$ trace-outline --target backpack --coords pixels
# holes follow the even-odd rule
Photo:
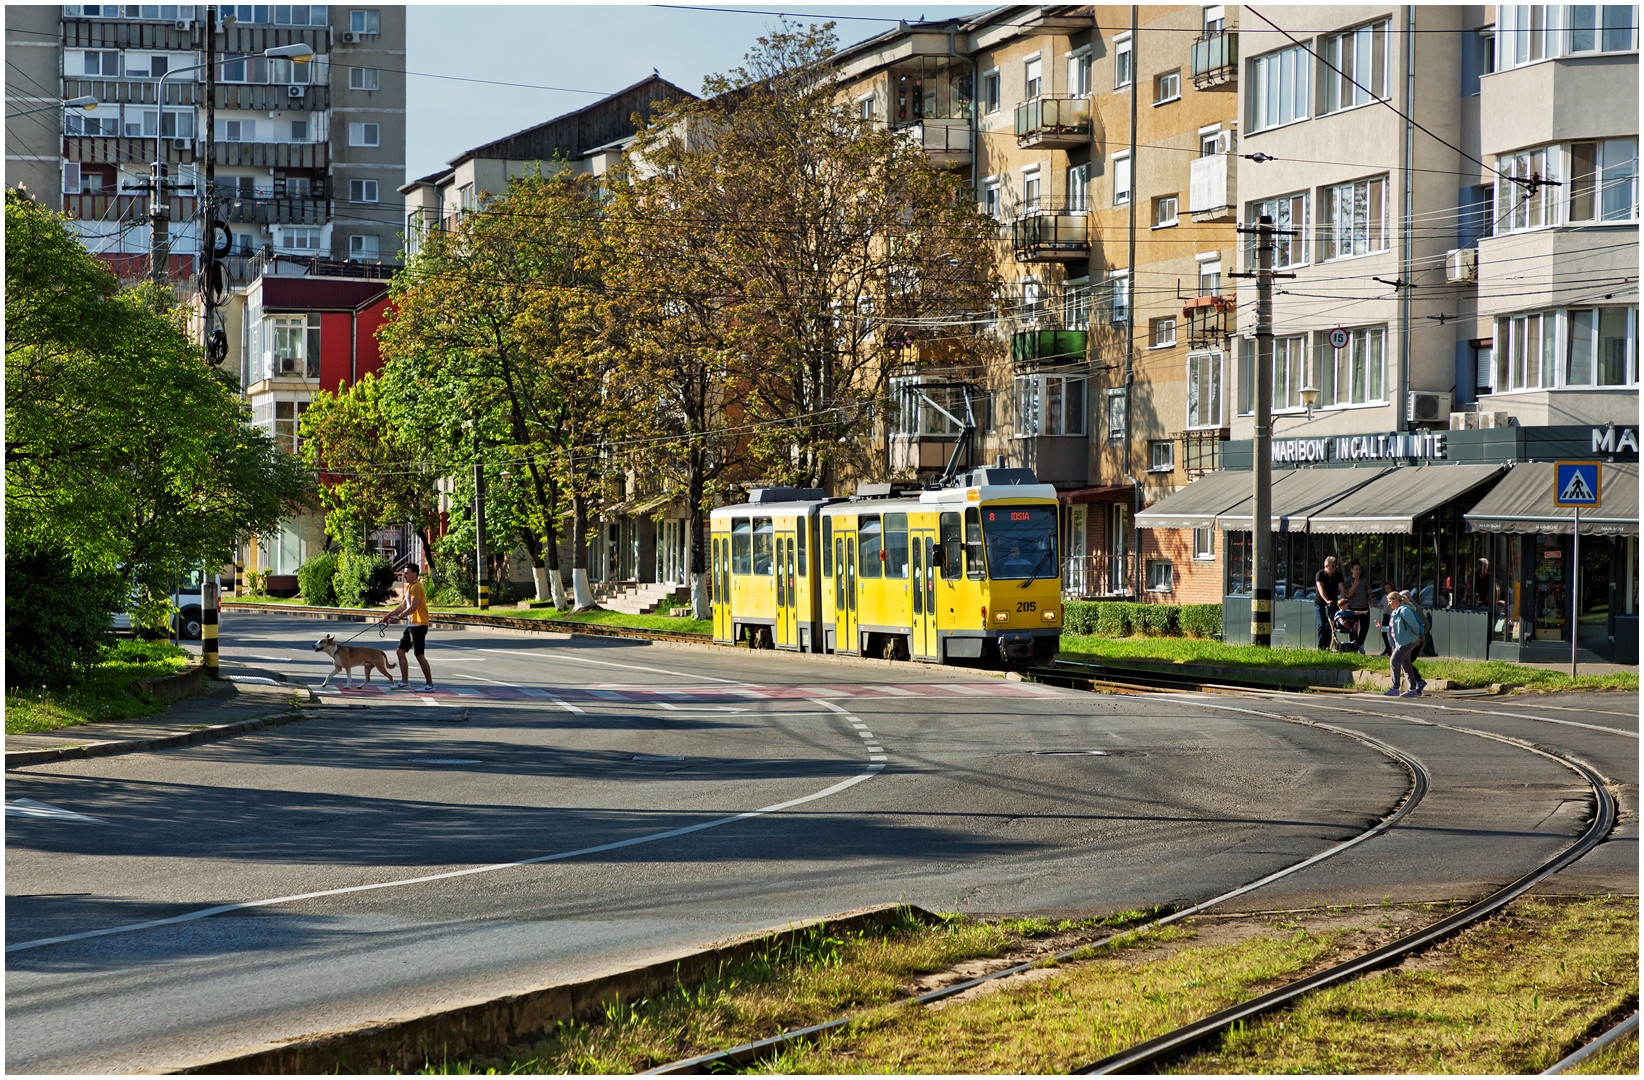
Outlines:
[[[1431,621],[1427,612],[1414,602],[1406,602],[1403,606],[1410,609],[1416,620],[1420,634],[1420,640],[1424,643],[1431,630]]]

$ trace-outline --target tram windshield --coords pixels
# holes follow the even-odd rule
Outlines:
[[[1059,572],[1056,550],[1056,512],[1053,508],[1032,506],[985,506],[981,511],[989,576],[994,579],[1027,579],[1056,578]]]

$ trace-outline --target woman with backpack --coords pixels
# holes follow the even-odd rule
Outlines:
[[[1425,639],[1426,627],[1419,611],[1405,592],[1392,592],[1388,597],[1390,605],[1389,627],[1395,647],[1391,662],[1392,687],[1384,692],[1386,696],[1419,697],[1426,684],[1414,667],[1413,659]],[[1408,674],[1408,690],[1400,692],[1401,674]]]

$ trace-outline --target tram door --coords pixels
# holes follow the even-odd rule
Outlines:
[[[777,647],[789,649],[798,648],[794,567],[795,563],[795,540],[793,532],[778,532],[776,536],[775,563],[774,567],[775,575],[776,623],[775,630]]]
[[[835,532],[835,580],[836,630],[835,652],[855,655],[859,652],[857,625],[857,607],[856,532],[852,530]]]
[[[911,656],[916,659],[940,659],[940,647],[938,631],[936,585],[936,564],[939,557],[935,530],[915,529],[910,533],[910,557],[912,565],[912,582],[911,607],[913,624],[910,645]]]
[[[731,641],[731,615],[729,569],[729,539],[725,537],[713,537],[711,541],[711,567],[713,630],[715,641],[727,642]]]

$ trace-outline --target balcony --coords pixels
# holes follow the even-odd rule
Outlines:
[[[1012,363],[1021,366],[1058,365],[1080,363],[1086,360],[1088,332],[1084,330],[1050,329],[1034,329],[1012,333],[1010,343],[1010,352]]]
[[[1237,186],[1237,154],[1226,152],[1195,158],[1190,163],[1189,212],[1195,222],[1230,221],[1236,218]]]
[[[1196,37],[1190,46],[1190,70],[1196,89],[1203,90],[1220,88],[1231,89],[1236,88],[1238,60],[1236,32],[1220,31]]]
[[[1016,219],[1011,225],[1012,252],[1017,262],[1038,263],[1054,262],[1073,263],[1089,262],[1091,253],[1089,214],[1084,211],[1035,209]]]
[[[276,195],[271,191],[260,190],[250,197],[225,191],[219,194],[218,204],[224,219],[231,224],[282,225],[323,225],[331,218],[331,200],[323,198]]]
[[[973,147],[969,121],[960,119],[925,119],[901,129],[914,145],[922,149],[933,164],[939,167],[965,166],[971,163],[973,156]]]
[[[214,143],[216,165],[259,168],[325,169],[329,166],[328,142],[231,142],[219,140]]]
[[[63,156],[66,161],[91,164],[150,164],[155,160],[157,140],[153,138],[108,136],[66,135],[63,139]],[[171,165],[195,163],[197,147],[193,139],[158,139],[158,152],[164,161]]]
[[[1091,101],[1087,98],[1038,97],[1017,106],[1014,113],[1014,126],[1019,148],[1064,149],[1087,145],[1093,138]]]
[[[91,222],[147,223],[149,215],[149,196],[145,194],[84,193],[63,195],[64,213],[77,220]],[[195,215],[198,204],[196,198],[175,196],[168,199],[171,222],[189,222]]]

